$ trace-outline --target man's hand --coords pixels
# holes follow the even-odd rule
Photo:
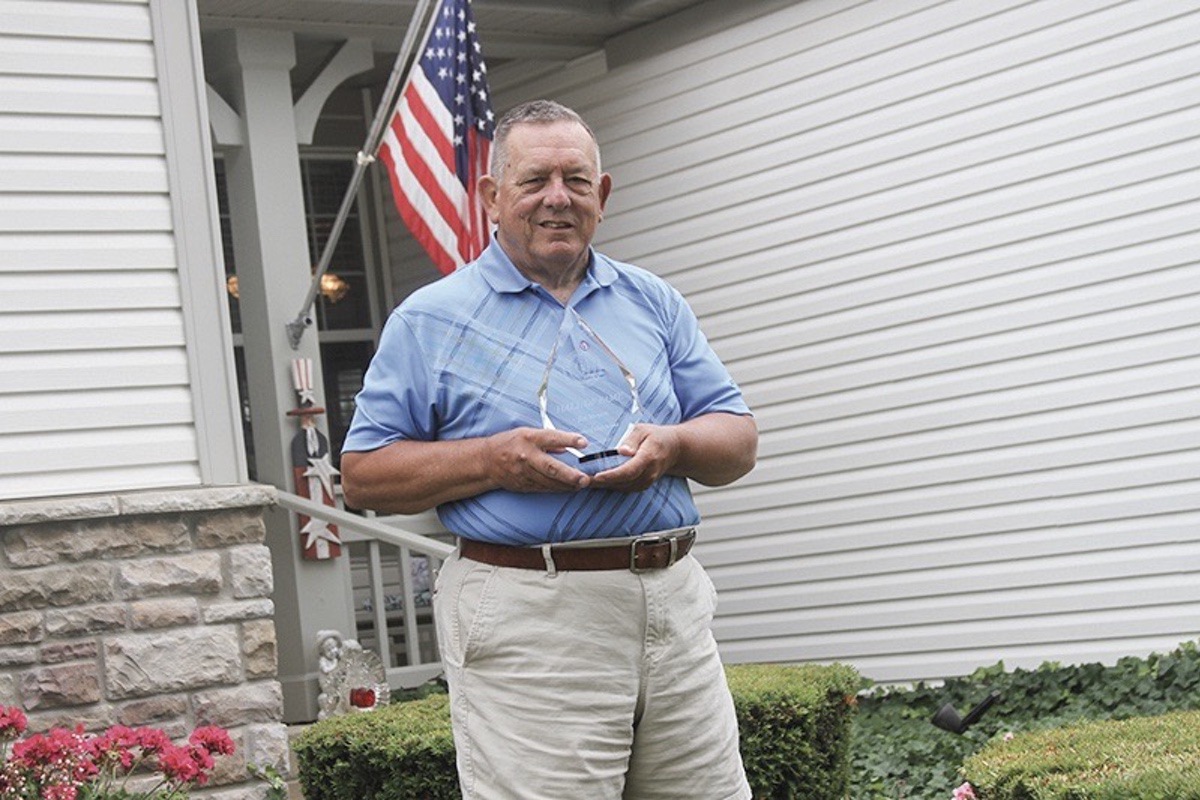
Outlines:
[[[586,487],[592,480],[589,476],[555,459],[549,454],[562,452],[568,447],[586,447],[586,439],[580,434],[533,428],[519,428],[487,437],[429,442],[409,440],[400,441],[373,451],[343,453],[341,465],[346,501],[350,506],[406,514],[418,513],[443,503],[462,499],[500,488],[518,492],[570,492]]]
[[[568,492],[586,487],[592,480],[588,475],[552,457],[549,453],[563,453],[567,447],[586,448],[587,440],[579,434],[532,428],[519,428],[487,437],[487,468],[492,480],[501,488],[516,492]]]
[[[689,478],[707,486],[725,485],[748,473],[755,465],[758,436],[753,417],[719,412],[712,412],[675,425],[662,426],[645,424],[636,425],[618,447],[618,453],[630,457],[627,462],[593,476],[591,487],[626,492],[644,491],[665,474]]]
[[[716,412],[674,426],[636,425],[618,449],[629,461],[591,477],[551,456],[570,447],[583,449],[588,443],[581,434],[527,427],[478,438],[429,442],[402,440],[374,451],[343,453],[341,467],[347,503],[353,507],[409,514],[499,488],[517,492],[570,492],[589,487],[626,492],[643,491],[665,474],[687,477],[709,486],[725,485],[753,468],[758,434],[752,417]]]
[[[630,459],[620,465],[596,474],[591,481],[594,487],[623,492],[636,492],[643,491],[668,472],[678,459],[680,441],[677,427],[640,424],[633,427],[616,449],[619,454]]]

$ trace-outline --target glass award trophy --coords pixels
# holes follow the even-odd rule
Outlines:
[[[547,362],[538,391],[538,401],[543,428],[581,433],[589,442],[584,450],[566,447],[567,462],[588,474],[594,474],[617,466],[627,460],[616,449],[635,424],[644,421],[635,376],[617,355],[574,309],[567,309]]]

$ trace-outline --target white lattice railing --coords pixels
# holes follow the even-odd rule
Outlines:
[[[441,669],[428,599],[432,577],[444,558],[454,551],[454,544],[397,526],[397,521],[411,522],[411,518],[361,516],[317,503],[290,493],[278,492],[279,504],[294,512],[321,519],[337,526],[346,551],[342,560],[350,572],[352,591],[347,600],[356,623],[355,636],[365,648],[376,651],[387,670],[389,684],[394,688],[410,688],[438,675]],[[426,577],[422,586],[413,578]],[[424,559],[424,569],[414,569]]]

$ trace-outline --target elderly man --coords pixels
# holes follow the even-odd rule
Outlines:
[[[756,461],[757,429],[739,390],[699,330],[696,318],[678,292],[647,271],[611,260],[590,247],[612,187],[593,132],[574,111],[544,100],[513,108],[497,125],[490,171],[479,186],[496,236],[479,260],[408,298],[390,317],[364,384],[341,462],[346,498],[353,505],[409,514],[436,506],[444,524],[459,537],[459,549],[439,571],[433,607],[450,691],[460,782],[464,797],[539,799],[671,798],[741,800],[750,796],[738,751],[736,719],[709,624],[717,601],[712,584],[689,552],[699,518],[687,481],[723,486],[747,473]],[[592,441],[579,431],[599,431],[597,417],[621,427],[613,441]]]

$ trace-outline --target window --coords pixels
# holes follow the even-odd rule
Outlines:
[[[368,290],[367,269],[364,237],[357,202],[352,206],[334,251],[327,274],[344,282],[345,293],[335,302],[322,293],[317,296],[317,328],[322,331],[366,329],[368,339],[374,326],[370,311],[372,299]],[[322,254],[354,170],[353,161],[343,158],[335,159],[303,158],[301,164],[309,247],[314,263]]]
[[[363,193],[352,207],[336,247],[327,273],[342,282],[337,293],[318,294],[315,306],[317,335],[320,345],[327,424],[334,463],[339,463],[341,446],[353,415],[354,400],[373,352],[379,321],[372,255],[366,228],[359,210]],[[301,155],[301,172],[309,250],[315,265],[332,228],[354,168],[352,158],[344,154],[313,154]],[[240,306],[236,291],[236,274],[229,200],[223,159],[216,159],[217,194],[238,379],[250,479],[257,479],[246,367],[243,355]]]

